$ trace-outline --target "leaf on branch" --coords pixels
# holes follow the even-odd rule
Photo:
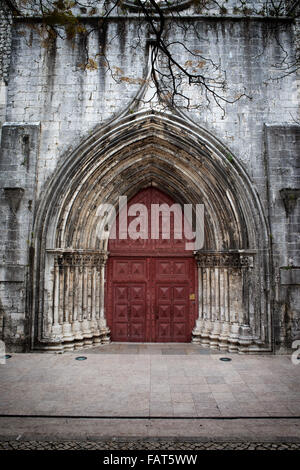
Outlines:
[[[108,67],[108,63],[106,59],[105,58],[101,58],[100,63],[100,65],[104,67]]]
[[[119,78],[120,80],[120,81],[129,83],[130,84],[143,84],[147,81],[145,79],[139,78],[135,79],[130,77],[123,76]]]
[[[71,11],[63,11],[56,9],[55,9],[50,13],[48,14],[43,16],[43,21],[45,24],[52,25],[59,25],[64,26],[70,24],[76,24],[78,23],[78,19],[73,15]]]
[[[93,7],[94,8],[91,8],[89,12],[89,16],[92,16],[96,14],[97,12],[97,8]]]
[[[113,67],[113,68],[118,75],[122,75],[124,72],[122,69],[116,66]]]
[[[184,67],[188,68],[188,67],[201,68],[206,64],[206,61],[202,60],[202,61],[195,62],[191,60],[187,60],[184,65]],[[196,72],[197,72],[194,68],[193,73]]]
[[[98,65],[94,59],[90,58],[89,58],[87,62],[85,63],[78,64],[78,68],[79,68],[83,70],[96,70],[98,69]]]
[[[98,68],[98,66],[95,60],[91,58],[89,58],[87,63],[86,65],[86,69],[91,70],[97,70]]]
[[[135,78],[124,76],[124,70],[116,66],[111,67],[113,68],[116,75],[118,75],[118,80],[119,78],[120,82],[125,82],[131,84],[143,84],[147,81],[145,79],[141,78]]]
[[[53,1],[53,5],[59,9],[63,10],[63,9],[67,8],[65,6],[65,4],[63,0],[58,0],[54,2]]]
[[[163,99],[166,102],[172,99],[172,93],[170,92],[165,93],[161,94],[162,101]]]
[[[86,32],[86,28],[80,23],[78,18],[74,15],[71,9],[75,4],[76,6],[76,1],[58,0],[53,3],[53,10],[49,11],[43,15],[43,22],[46,26],[50,26],[54,29],[57,26],[63,26],[66,32],[67,39],[73,39],[77,34],[81,34]]]

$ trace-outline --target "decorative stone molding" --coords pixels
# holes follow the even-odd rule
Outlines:
[[[172,2],[158,2],[160,9],[166,12],[171,11],[175,11],[173,10],[180,11],[186,9],[192,4],[191,0],[175,0]],[[141,7],[133,0],[124,0],[124,4],[129,10],[130,11],[136,12],[141,11]],[[149,13],[151,12],[155,12],[155,8],[150,5],[152,4],[148,4],[147,7]]]
[[[7,200],[9,204],[11,210],[15,215],[18,210],[20,205],[20,203],[24,193],[24,188],[20,188],[14,187],[16,188],[4,188],[4,193]]]
[[[270,332],[270,303],[268,285],[268,261],[270,240],[263,209],[252,182],[237,159],[229,163],[226,156],[228,151],[218,140],[204,129],[197,126],[178,112],[149,109],[141,109],[133,106],[112,122],[98,129],[67,157],[57,169],[48,184],[36,214],[34,231],[37,235],[36,263],[40,268],[35,281],[38,291],[39,302],[35,305],[33,316],[38,316],[39,327],[34,332],[35,337],[49,337],[48,326],[50,317],[52,325],[66,321],[73,324],[74,345],[90,342],[88,329],[83,327],[83,320],[87,320],[94,339],[101,337],[101,342],[110,341],[104,313],[104,259],[102,255],[107,249],[107,237],[99,235],[99,222],[96,209],[102,204],[117,205],[117,195],[124,194],[131,199],[142,187],[155,186],[170,193],[175,200],[196,204],[205,203],[205,246],[208,251],[196,253],[199,277],[198,317],[192,340],[224,350],[241,346],[238,342],[241,325],[250,325],[254,336],[263,343],[264,350],[270,350],[270,338],[265,335],[264,324]],[[58,249],[45,255],[44,247],[88,247],[91,249]],[[255,259],[248,249],[232,250],[231,247],[251,247],[252,251],[258,250]],[[92,287],[94,283],[101,287],[101,295]],[[73,295],[73,283],[78,284]],[[250,344],[253,339],[249,336],[246,341]],[[231,181],[236,183],[233,191]]]
[[[280,195],[282,199],[285,209],[287,217],[291,214],[296,206],[298,198],[300,197],[300,189],[299,189],[284,188],[280,190]]]
[[[236,268],[249,267],[253,267],[253,256],[239,252],[216,252],[198,251],[195,255],[196,260],[199,267],[229,267]]]
[[[86,252],[76,251],[63,251],[63,252],[56,250],[47,250],[48,253],[54,253],[54,261],[55,265],[60,266],[91,266],[95,267],[105,265],[108,257],[108,251],[90,251]]]

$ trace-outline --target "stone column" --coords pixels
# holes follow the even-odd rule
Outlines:
[[[230,322],[230,332],[228,340],[229,344],[228,348],[230,352],[236,352],[238,349],[239,339],[239,335],[241,320],[241,306],[242,298],[241,300],[242,292],[240,288],[242,280],[241,277],[241,272],[238,266],[235,267],[230,267],[229,272],[230,299],[230,308],[229,312]]]
[[[100,287],[99,298],[100,308],[99,321],[98,321],[101,339],[101,343],[106,344],[110,342],[110,331],[107,325],[104,309],[105,291],[105,268],[108,257],[108,253],[103,252],[100,262]]]
[[[202,268],[199,263],[197,263],[198,275],[198,299],[197,303],[198,307],[198,318],[196,319],[196,323],[194,328],[192,332],[192,342],[198,344],[200,344],[201,340],[201,333],[203,329],[204,322],[203,313],[203,277]]]
[[[249,293],[250,275],[250,271],[253,266],[252,260],[249,256],[245,256],[241,255],[240,260],[242,276],[242,323],[240,327],[239,334],[239,343],[240,345],[239,352],[246,352],[251,344],[253,339],[252,330],[250,325],[249,310]]]
[[[230,332],[229,313],[229,295],[230,297],[228,278],[228,268],[224,267],[220,269],[220,307],[221,329],[219,343],[220,350],[228,350],[228,340]]]
[[[104,271],[108,253],[100,251],[90,251],[70,250],[63,252],[59,250],[48,250],[55,254],[55,258],[53,274],[53,295],[50,301],[52,314],[50,340],[61,341],[62,346],[65,350],[95,345],[109,341],[109,334],[104,313],[104,284],[105,280]]]
[[[81,327],[84,340],[84,346],[91,346],[93,343],[93,333],[92,333],[90,320],[88,314],[89,285],[89,273],[90,267],[91,257],[87,255],[81,255],[82,271],[82,322]]]
[[[71,289],[70,282],[70,265],[64,263],[62,273],[63,278],[62,282],[63,288],[63,297],[62,295],[63,303],[63,322],[62,326],[63,336],[62,340],[64,344],[64,348],[68,350],[74,350],[74,343],[73,345],[74,337],[72,331],[72,319],[70,319],[70,314],[69,291]]]
[[[62,328],[59,321],[59,311],[60,289],[60,270],[59,266],[57,262],[57,258],[55,258],[54,265],[54,282],[53,305],[53,321],[51,335],[54,339],[61,339],[62,333]]]
[[[226,252],[218,252],[198,251],[196,255],[199,280],[199,313],[193,333],[193,342],[216,349],[242,352],[253,342],[249,322],[249,267],[253,261],[252,257],[238,251]]]
[[[201,344],[204,346],[208,346],[210,342],[209,336],[211,331],[212,324],[211,319],[211,273],[209,267],[206,267],[203,269],[204,273],[204,287],[203,291],[204,299],[204,316],[203,329],[201,333]]]
[[[210,347],[213,349],[218,349],[219,345],[219,339],[221,331],[220,312],[219,296],[220,288],[220,279],[219,272],[220,268],[218,267],[211,268],[213,282],[212,285],[212,328],[210,336]]]
[[[97,316],[97,293],[98,285],[97,287],[98,277],[97,268],[95,265],[90,269],[92,270],[91,275],[91,328],[93,335],[93,343],[98,346],[101,342],[101,337]]]
[[[73,316],[72,329],[74,337],[74,345],[75,349],[81,349],[84,345],[83,337],[81,329],[80,318],[79,312],[81,304],[81,295],[80,284],[81,286],[80,277],[80,268],[75,262],[73,268],[74,269],[73,286]]]

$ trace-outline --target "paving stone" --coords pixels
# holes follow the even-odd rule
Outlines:
[[[173,440],[135,440],[131,441],[125,440],[118,440],[117,439],[104,441],[64,441],[60,442],[56,441],[0,441],[0,450],[93,450],[108,450],[112,451],[117,450],[196,450],[250,450],[255,451],[264,450],[262,451],[271,450],[275,451],[282,450],[300,451],[300,443],[282,442],[275,443],[269,442],[196,442]]]
[[[205,378],[207,383],[210,384],[224,384],[226,383],[224,377],[213,376],[209,377],[210,376],[206,377]]]
[[[242,417],[254,413],[258,416],[273,415],[300,416],[299,389],[296,375],[285,375],[284,390],[280,391],[282,383],[247,383],[247,379],[253,377],[253,371],[243,373],[244,383],[230,383],[231,369],[215,368],[213,375],[208,375],[206,361],[194,362],[194,357],[187,354],[167,358],[162,355],[153,356],[148,354],[149,344],[139,356],[130,355],[133,360],[129,362],[124,355],[115,351],[112,355],[101,355],[85,353],[89,359],[83,363],[76,362],[72,353],[55,356],[42,356],[34,353],[29,355],[15,354],[14,360],[4,365],[0,365],[0,385],[3,398],[0,407],[1,413],[35,413],[78,414],[97,414],[107,416],[108,412],[115,416],[120,415],[141,414],[144,410],[148,417],[151,403],[169,402],[192,404],[186,410],[190,417],[191,409],[195,411],[195,417],[204,407],[207,414],[210,407],[214,412],[216,403],[221,406],[223,415],[227,410],[230,416],[230,406],[239,409]],[[273,368],[280,377],[284,375],[286,367],[289,363],[285,357],[272,358],[261,356],[260,375],[264,377],[272,372]],[[247,356],[237,357],[247,370],[246,364],[252,360]],[[195,366],[200,375],[193,376],[189,375]],[[212,383],[207,385],[207,377],[212,378]],[[28,363],[32,364],[31,368],[26,368]],[[180,408],[180,417],[184,407]]]

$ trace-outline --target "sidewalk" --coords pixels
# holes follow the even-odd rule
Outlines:
[[[30,440],[49,439],[105,439],[113,437],[152,438],[172,437],[210,440],[291,441],[300,442],[300,365],[294,365],[289,356],[250,356],[215,352],[190,344],[148,345],[114,344],[62,354],[13,354],[4,365],[0,365],[0,440],[21,438]],[[232,359],[228,363],[219,359],[224,356]],[[77,356],[86,356],[87,360],[77,361]],[[12,418],[6,415],[19,415]]]

